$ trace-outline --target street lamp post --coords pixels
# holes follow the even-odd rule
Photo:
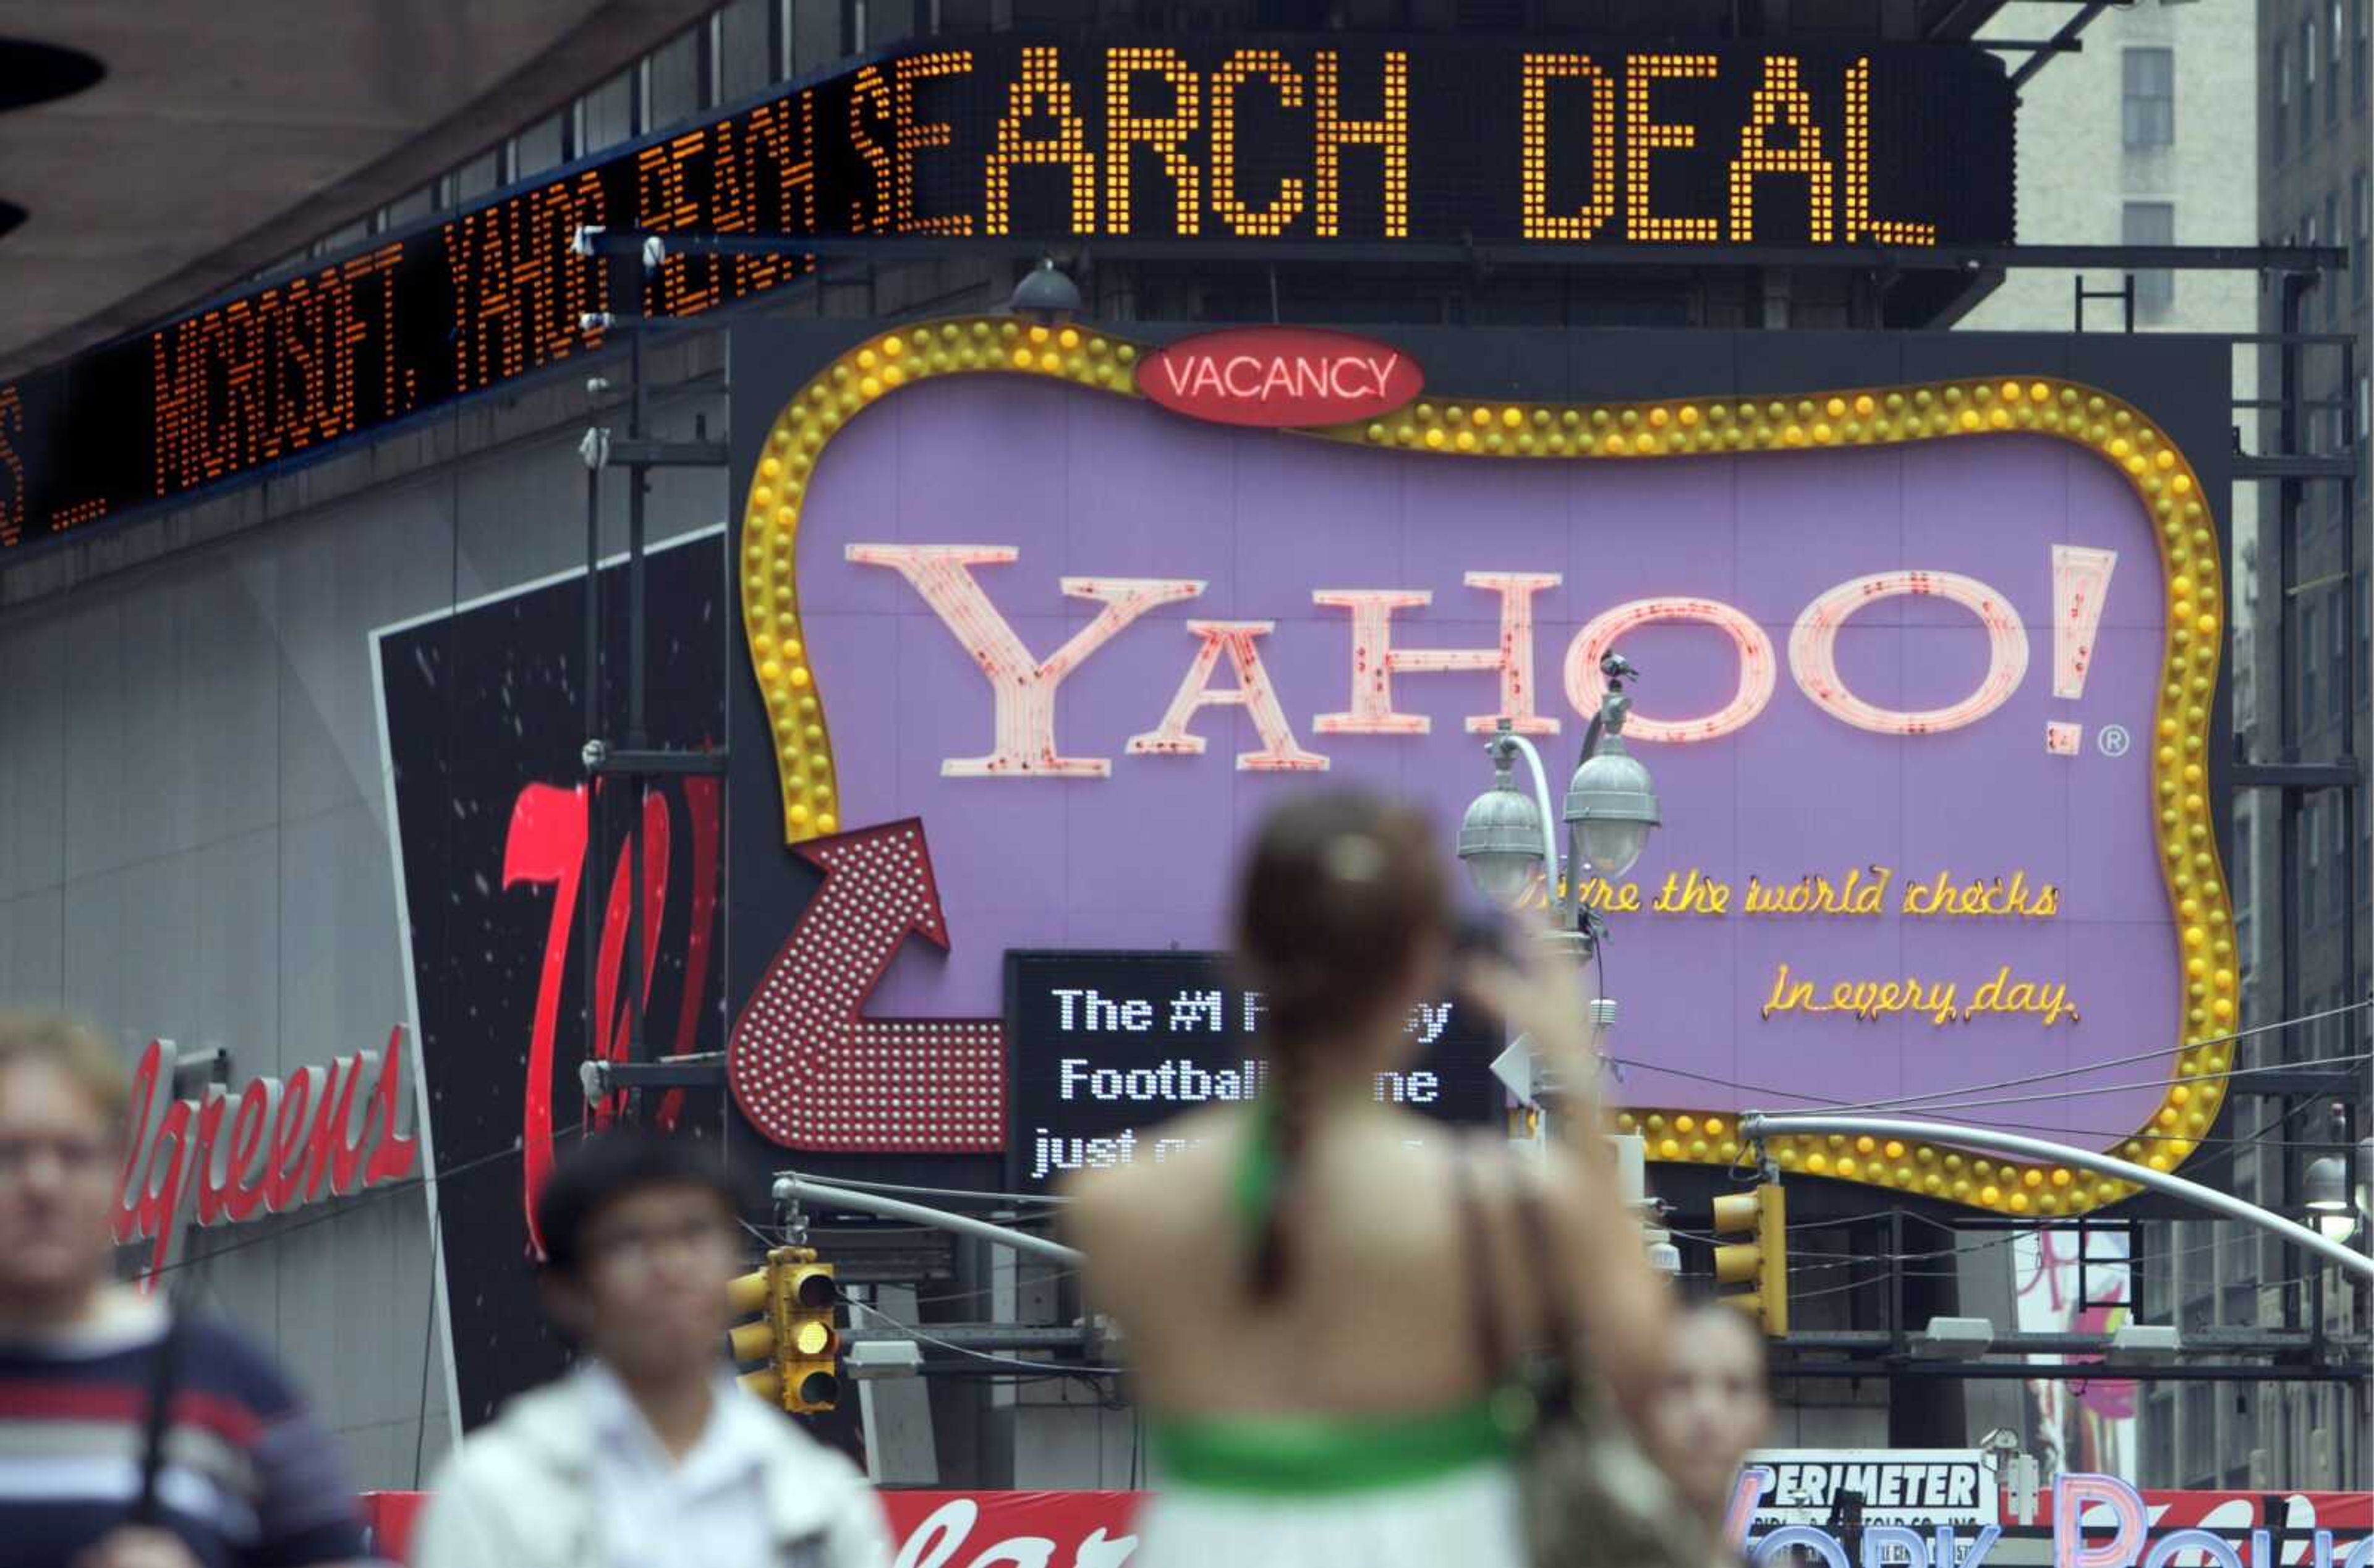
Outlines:
[[[1477,892],[1498,907],[1513,911],[1530,901],[1538,877],[1552,916],[1545,940],[1558,942],[1581,961],[1594,958],[1604,931],[1603,919],[1586,896],[1585,884],[1592,876],[1613,882],[1632,870],[1662,816],[1650,772],[1626,749],[1621,733],[1631,705],[1622,687],[1637,673],[1622,656],[1609,652],[1599,663],[1607,687],[1589,726],[1557,818],[1566,829],[1566,853],[1559,855],[1545,771],[1538,750],[1503,717],[1486,747],[1495,765],[1494,784],[1472,802],[1462,820],[1457,850]],[[1679,1272],[1679,1254],[1658,1222],[1659,1210],[1640,1188],[1642,1143],[1637,1135],[1614,1136],[1619,1171],[1631,1173],[1626,1192],[1640,1217],[1652,1265],[1669,1275]],[[1528,1040],[1520,1038],[1493,1068],[1521,1098],[1538,1110],[1556,1084],[1545,1083]],[[1614,1022],[1615,1003],[1596,997],[1589,1003],[1592,1041]],[[1521,756],[1530,776],[1530,794],[1515,781],[1515,766]],[[1536,1121],[1534,1138],[1545,1129]]]
[[[1587,876],[1619,879],[1637,863],[1651,830],[1661,825],[1660,808],[1649,770],[1624,745],[1622,731],[1631,704],[1623,685],[1637,673],[1623,657],[1610,652],[1600,661],[1607,688],[1588,729],[1558,815],[1568,833],[1563,859],[1551,825],[1550,798],[1545,769],[1537,749],[1504,718],[1486,746],[1497,768],[1493,786],[1472,802],[1463,820],[1457,850],[1478,893],[1502,908],[1518,908],[1531,896],[1534,876],[1543,878],[1555,938],[1571,943],[1580,956],[1591,956],[1602,933],[1602,919],[1583,895]],[[1530,799],[1514,779],[1515,761],[1522,756],[1534,785]]]
[[[2352,1203],[2346,1160],[2341,1155],[2325,1155],[2310,1161],[2307,1167],[2303,1181],[2304,1205],[2319,1233],[2336,1241],[2345,1241],[2354,1235],[2359,1223]]]

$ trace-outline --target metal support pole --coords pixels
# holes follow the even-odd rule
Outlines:
[[[2309,716],[2298,711],[2299,667],[2315,650],[2298,649],[2294,597],[2305,479],[2288,474],[2277,480],[2279,648],[2278,652],[2277,755],[2286,765],[2299,761],[2299,737]],[[2299,907],[2303,791],[2288,789],[2279,791],[2280,1003],[2282,1019],[2301,1015],[2301,923]],[[2303,345],[2286,340],[2279,345],[2278,451],[2286,457],[2302,451]],[[2286,274],[2279,285],[2280,332],[2287,338],[2303,330],[2304,299],[2315,275]],[[2296,1200],[2297,1153],[2285,1140],[2276,1150],[2277,1199],[2289,1208]],[[2280,1060],[2297,1059],[2302,1053],[2296,1031],[2286,1028],[2275,1040]],[[2287,1282],[2283,1288],[2282,1316],[2286,1327],[2297,1328],[2299,1319],[2296,1288]],[[2281,1258],[2282,1278],[2288,1281],[2301,1272],[2298,1248],[2286,1245]],[[2277,1129],[2286,1127],[2294,1104],[2288,1098],[2258,1109],[2262,1117],[2273,1110]]]
[[[774,1199],[779,1203],[805,1200],[939,1229],[1010,1249],[1075,1266],[1085,1262],[1085,1255],[1074,1248],[1047,1239],[972,1218],[882,1195],[823,1183],[793,1172],[779,1173],[774,1184]]]
[[[2110,7],[2112,0],[2087,0],[2082,8],[2050,39],[2043,43],[2010,77],[2010,86],[2016,93],[2059,53],[2082,47],[2079,37],[2097,18]]]
[[[638,752],[650,748],[646,722],[646,468],[640,462],[629,465],[628,615],[629,644],[627,747]],[[629,798],[629,891],[628,966],[621,989],[628,1017],[628,1061],[645,1060],[643,978],[647,969],[647,943],[652,940],[645,924],[645,800],[649,783],[639,780]],[[629,439],[639,442],[648,438],[648,394],[644,359],[645,337],[639,298],[629,332],[630,400]],[[630,1120],[641,1110],[641,1091],[628,1090]]]
[[[1892,1208],[1888,1216],[1889,1251],[1892,1265],[1888,1273],[1887,1324],[1891,1352],[1899,1355],[1907,1353],[1906,1305],[1904,1298],[1906,1275],[1901,1261],[1906,1256],[1903,1209]]]
[[[2251,1223],[2319,1254],[2356,1274],[2374,1280],[2374,1260],[2286,1217],[2183,1177],[2095,1152],[1986,1128],[1906,1118],[1853,1115],[1772,1115],[1750,1110],[1740,1118],[1741,1132],[1753,1142],[1782,1135],[1862,1134],[1964,1146],[2033,1159],[2052,1161],[2108,1176],[2190,1201],[2220,1216]]]
[[[585,1021],[583,1060],[596,1060],[605,1021],[597,1016],[600,880],[592,869],[601,863],[595,848],[602,843],[601,786],[598,776],[589,765],[585,780],[586,850],[581,872],[578,936],[582,985],[581,1002]],[[601,463],[589,463],[587,488],[583,668],[582,673],[583,734],[589,748],[602,737],[604,714],[601,663],[602,628],[600,569]]]
[[[2339,871],[2346,889],[2342,914],[2343,969],[2352,977],[2352,992],[2356,991],[2358,926],[2356,914],[2357,894],[2367,869],[2357,864],[2359,795],[2364,787],[2365,759],[2357,755],[2356,734],[2359,663],[2354,642],[2360,601],[2356,574],[2358,529],[2356,512],[2357,469],[2365,462],[2364,452],[2349,449],[2353,472],[2338,483],[2342,544],[2341,575],[2343,603],[2339,612],[2345,649],[2339,678],[2342,720],[2339,753],[2356,763],[2353,782],[2338,790],[2343,848]],[[2353,339],[2340,345],[2340,402],[2345,450],[2360,445],[2353,405],[2356,393],[2356,344]],[[2363,1027],[2351,1032],[2363,1036]]]
[[[1501,731],[1496,734],[1491,747],[1498,753],[1503,746],[1522,755],[1530,771],[1542,828],[1544,861],[1546,883],[1545,890],[1554,908],[1557,906],[1560,862],[1553,825],[1558,818],[1548,789],[1545,771],[1539,752],[1526,737],[1515,731],[1504,719]]]

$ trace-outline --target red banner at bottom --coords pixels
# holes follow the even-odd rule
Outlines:
[[[1144,1493],[1131,1492],[1052,1491],[1048,1492],[891,1492],[881,1494],[899,1549],[894,1568],[970,1568],[975,1562],[1021,1568],[1121,1568],[1136,1547],[1132,1521]]]
[[[1145,1492],[1085,1491],[890,1491],[880,1495],[898,1550],[894,1568],[1124,1568],[1135,1548],[1134,1519]],[[2305,1532],[2327,1528],[2342,1538],[2334,1562],[2374,1525],[2374,1497],[2367,1493],[2276,1492],[2148,1491],[2142,1493],[2152,1538],[2184,1526],[2232,1534],[2258,1527],[2296,1531],[2281,1564],[2307,1566]],[[364,1497],[375,1551],[399,1562],[405,1561],[415,1517],[428,1494],[420,1492],[373,1492]],[[2049,1488],[2039,1527],[2051,1525]],[[2201,1555],[2190,1549],[2177,1559],[2180,1568]]]
[[[977,1492],[896,1491],[880,1494],[894,1540],[899,1544],[895,1568],[969,1568],[981,1562],[1005,1568],[1121,1568],[1135,1547],[1130,1523],[1144,1493],[1130,1492],[1054,1491]],[[363,1495],[374,1552],[401,1563],[406,1561],[415,1521],[429,1494],[421,1492],[378,1492]]]

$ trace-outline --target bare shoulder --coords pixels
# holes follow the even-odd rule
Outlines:
[[[1127,1247],[1130,1239],[1169,1229],[1167,1222],[1209,1209],[1218,1179],[1241,1135],[1242,1112],[1215,1106],[1162,1122],[1158,1145],[1141,1140],[1127,1161],[1069,1174],[1059,1190],[1070,1201],[1063,1219],[1071,1242],[1094,1257]]]
[[[1476,1135],[1464,1150],[1454,1150],[1452,1158],[1465,1158],[1473,1180],[1495,1212],[1509,1212],[1511,1223],[1531,1228],[1523,1214],[1530,1210],[1554,1231],[1574,1238],[1597,1198],[1591,1174],[1576,1162],[1509,1141],[1498,1135]]]

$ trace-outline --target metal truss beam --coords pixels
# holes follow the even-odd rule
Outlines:
[[[1970,272],[1990,268],[2334,273],[2346,265],[2346,250],[2332,246],[2019,244],[1918,247],[1520,242],[1463,244],[1401,240],[1322,241],[1217,240],[962,239],[908,236],[784,237],[676,232],[658,237],[669,255],[858,256],[880,263],[970,258],[1031,260],[1054,252],[1101,261],[1310,263],[1346,267],[1369,261],[1399,266],[1433,263],[1509,268],[1592,268],[1784,267]]]
[[[2363,1360],[2302,1364],[2240,1363],[2154,1366],[2109,1365],[2098,1361],[2077,1363],[1922,1361],[1886,1362],[1802,1362],[1779,1357],[1770,1366],[1774,1378],[1914,1378],[2074,1382],[2094,1381],[2298,1383],[2361,1383],[2374,1374],[2374,1364]]]

